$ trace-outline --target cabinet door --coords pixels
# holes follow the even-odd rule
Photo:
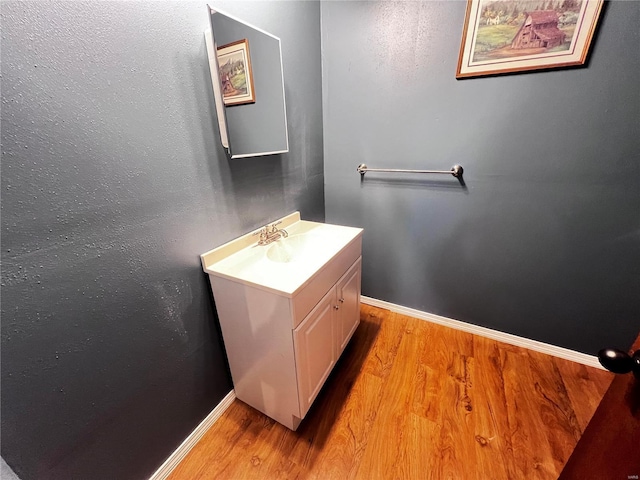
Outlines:
[[[333,288],[316,306],[294,331],[294,343],[296,355],[296,365],[301,415],[301,419],[306,414],[311,404],[317,395],[334,366],[337,356],[335,341],[335,316],[336,308],[335,291]]]
[[[341,354],[352,336],[360,321],[360,302],[361,280],[361,259],[360,257],[337,283],[337,304],[339,308],[337,311],[337,338],[338,356]]]

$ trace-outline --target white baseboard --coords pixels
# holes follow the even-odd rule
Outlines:
[[[580,352],[514,335],[452,319],[406,307],[364,296],[361,296],[362,303],[392,311],[398,313],[466,332],[498,341],[568,360],[588,366],[604,370],[596,357]]]
[[[149,480],[165,480],[207,431],[231,405],[236,398],[235,391],[231,390],[223,399],[191,433],[182,443],[167,459],[150,478]]]

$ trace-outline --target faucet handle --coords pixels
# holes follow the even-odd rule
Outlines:
[[[282,221],[278,221],[270,225],[271,233],[274,233],[278,231],[279,230],[276,226],[282,223]]]

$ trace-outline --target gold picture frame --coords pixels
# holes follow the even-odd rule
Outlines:
[[[584,65],[603,5],[603,0],[468,0],[457,69],[456,78],[474,77],[573,66]]]
[[[218,66],[220,80],[224,104],[227,106],[255,103],[255,93],[253,77],[253,71],[251,65],[249,49],[249,43],[247,39],[243,39],[217,48]]]

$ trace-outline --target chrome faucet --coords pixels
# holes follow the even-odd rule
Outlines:
[[[271,243],[281,238],[285,238],[288,236],[288,232],[284,229],[276,228],[282,222],[280,221],[270,225],[267,225],[257,232],[253,233],[253,235],[259,235],[258,245],[266,245]]]

